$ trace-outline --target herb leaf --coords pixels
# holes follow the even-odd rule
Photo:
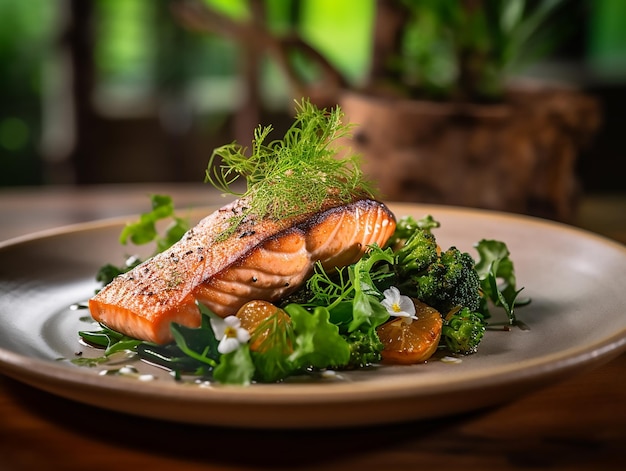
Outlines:
[[[126,245],[129,239],[134,245],[144,245],[152,242],[156,242],[155,255],[166,250],[177,242],[190,228],[189,220],[175,216],[173,200],[170,196],[155,194],[150,196],[152,210],[141,214],[138,221],[126,224],[120,233],[119,241],[122,245]],[[123,266],[117,266],[109,263],[101,267],[96,275],[96,280],[104,286],[111,282],[116,276],[128,272],[142,262],[140,258],[132,256],[128,258]],[[158,234],[156,222],[171,217],[171,221],[162,237]]]
[[[514,265],[510,257],[510,253],[505,243],[500,241],[483,239],[474,245],[480,257],[475,265],[480,281],[485,300],[490,300],[497,306],[501,306],[505,311],[509,319],[509,324],[516,324],[516,319],[514,309],[518,295],[523,289],[517,289]],[[487,306],[484,306],[484,312],[488,314]]]
[[[213,372],[213,376],[216,381],[224,384],[249,385],[253,379],[255,368],[251,357],[249,345],[242,345],[237,349],[229,353],[221,355],[219,363]]]
[[[127,224],[123,229],[119,237],[120,243],[124,245],[130,240],[134,245],[143,245],[155,241],[157,245],[156,253],[164,251],[180,239],[185,232],[189,229],[189,224],[186,220],[174,216],[174,206],[172,198],[167,195],[154,194],[150,196],[152,205],[152,211],[141,214],[139,220],[135,222]],[[170,216],[173,220],[167,229],[165,236],[159,237],[156,226],[157,221],[168,218]]]
[[[180,350],[188,356],[211,367],[215,367],[217,364],[215,358],[219,356],[217,353],[217,344],[211,328],[189,328],[179,324],[172,323],[170,329],[176,344]]]

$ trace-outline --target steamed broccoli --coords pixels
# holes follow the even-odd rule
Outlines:
[[[410,259],[395,268],[400,273],[408,268],[408,278],[405,273],[399,278],[407,280],[401,285],[401,291],[410,296],[417,298],[436,309],[444,315],[458,307],[467,307],[472,310],[479,309],[481,300],[480,289],[480,280],[474,267],[476,263],[468,253],[462,252],[455,247],[451,247],[433,258],[432,261],[419,269],[411,269],[421,265]],[[423,237],[421,247],[427,254],[431,244],[430,237]],[[415,249],[412,253],[423,254],[421,250]]]
[[[484,317],[466,307],[448,315],[444,320],[442,331],[441,338],[449,350],[453,353],[469,354],[475,353],[485,333],[485,323],[483,318]]]
[[[382,357],[381,352],[384,347],[377,334],[375,329],[369,328],[367,329],[358,329],[348,334],[346,338],[350,348],[350,359],[347,368],[361,368],[371,365],[380,361]]]
[[[395,252],[396,259],[395,260],[396,270],[400,278],[404,278],[413,274],[422,272],[438,260],[438,246],[434,235],[429,231],[417,229],[405,242],[404,245]]]
[[[417,289],[416,297],[438,310],[444,315],[456,307],[467,307],[473,310],[478,310],[481,301],[479,277],[474,268],[474,259],[467,253],[461,252],[455,247],[451,247],[440,255],[439,259],[428,267],[426,273],[413,278]]]

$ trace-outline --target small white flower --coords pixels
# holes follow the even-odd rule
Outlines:
[[[407,318],[408,319],[417,319],[415,306],[412,300],[407,296],[401,295],[399,290],[393,286],[383,292],[384,298],[381,302],[391,316]]]
[[[235,351],[239,346],[248,342],[250,338],[249,332],[245,329],[241,327],[240,319],[235,316],[229,316],[223,319],[212,315],[210,322],[213,330],[217,339],[221,339],[218,348],[218,353],[225,354]]]

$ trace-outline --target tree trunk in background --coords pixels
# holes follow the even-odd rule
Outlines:
[[[258,52],[253,48],[243,47],[239,50],[241,55],[239,59],[245,97],[242,105],[236,112],[234,117],[233,128],[234,140],[242,145],[247,146],[253,139],[255,130],[260,123],[261,117],[261,103],[259,78],[261,71],[261,62]],[[252,13],[252,21],[260,27],[264,27],[266,18],[265,7],[265,3],[258,0],[254,0],[250,2],[250,6]]]
[[[378,83],[390,81],[398,78],[391,75],[391,71],[389,65],[390,58],[401,49],[400,45],[402,40],[402,31],[407,18],[407,13],[403,7],[396,1],[384,0],[377,0],[376,5],[376,14],[374,20],[374,27],[372,43],[372,60],[368,80],[369,83]]]
[[[97,169],[91,152],[94,147],[95,137],[95,126],[96,116],[92,101],[95,79],[94,57],[93,2],[81,0],[70,0],[70,16],[66,35],[67,47],[70,52],[71,63],[72,93],[75,121],[75,146],[69,158],[73,166],[75,174],[74,179],[76,183],[89,183],[97,181]]]

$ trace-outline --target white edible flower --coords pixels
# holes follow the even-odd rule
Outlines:
[[[415,306],[412,300],[407,296],[401,295],[399,290],[393,286],[383,292],[384,298],[381,302],[391,316],[407,318],[407,319],[417,319]]]
[[[225,354],[235,351],[239,346],[248,342],[250,338],[250,334],[246,329],[241,327],[240,319],[235,316],[229,316],[223,319],[213,316],[211,319],[211,325],[217,339],[221,339],[218,346],[218,353]]]

